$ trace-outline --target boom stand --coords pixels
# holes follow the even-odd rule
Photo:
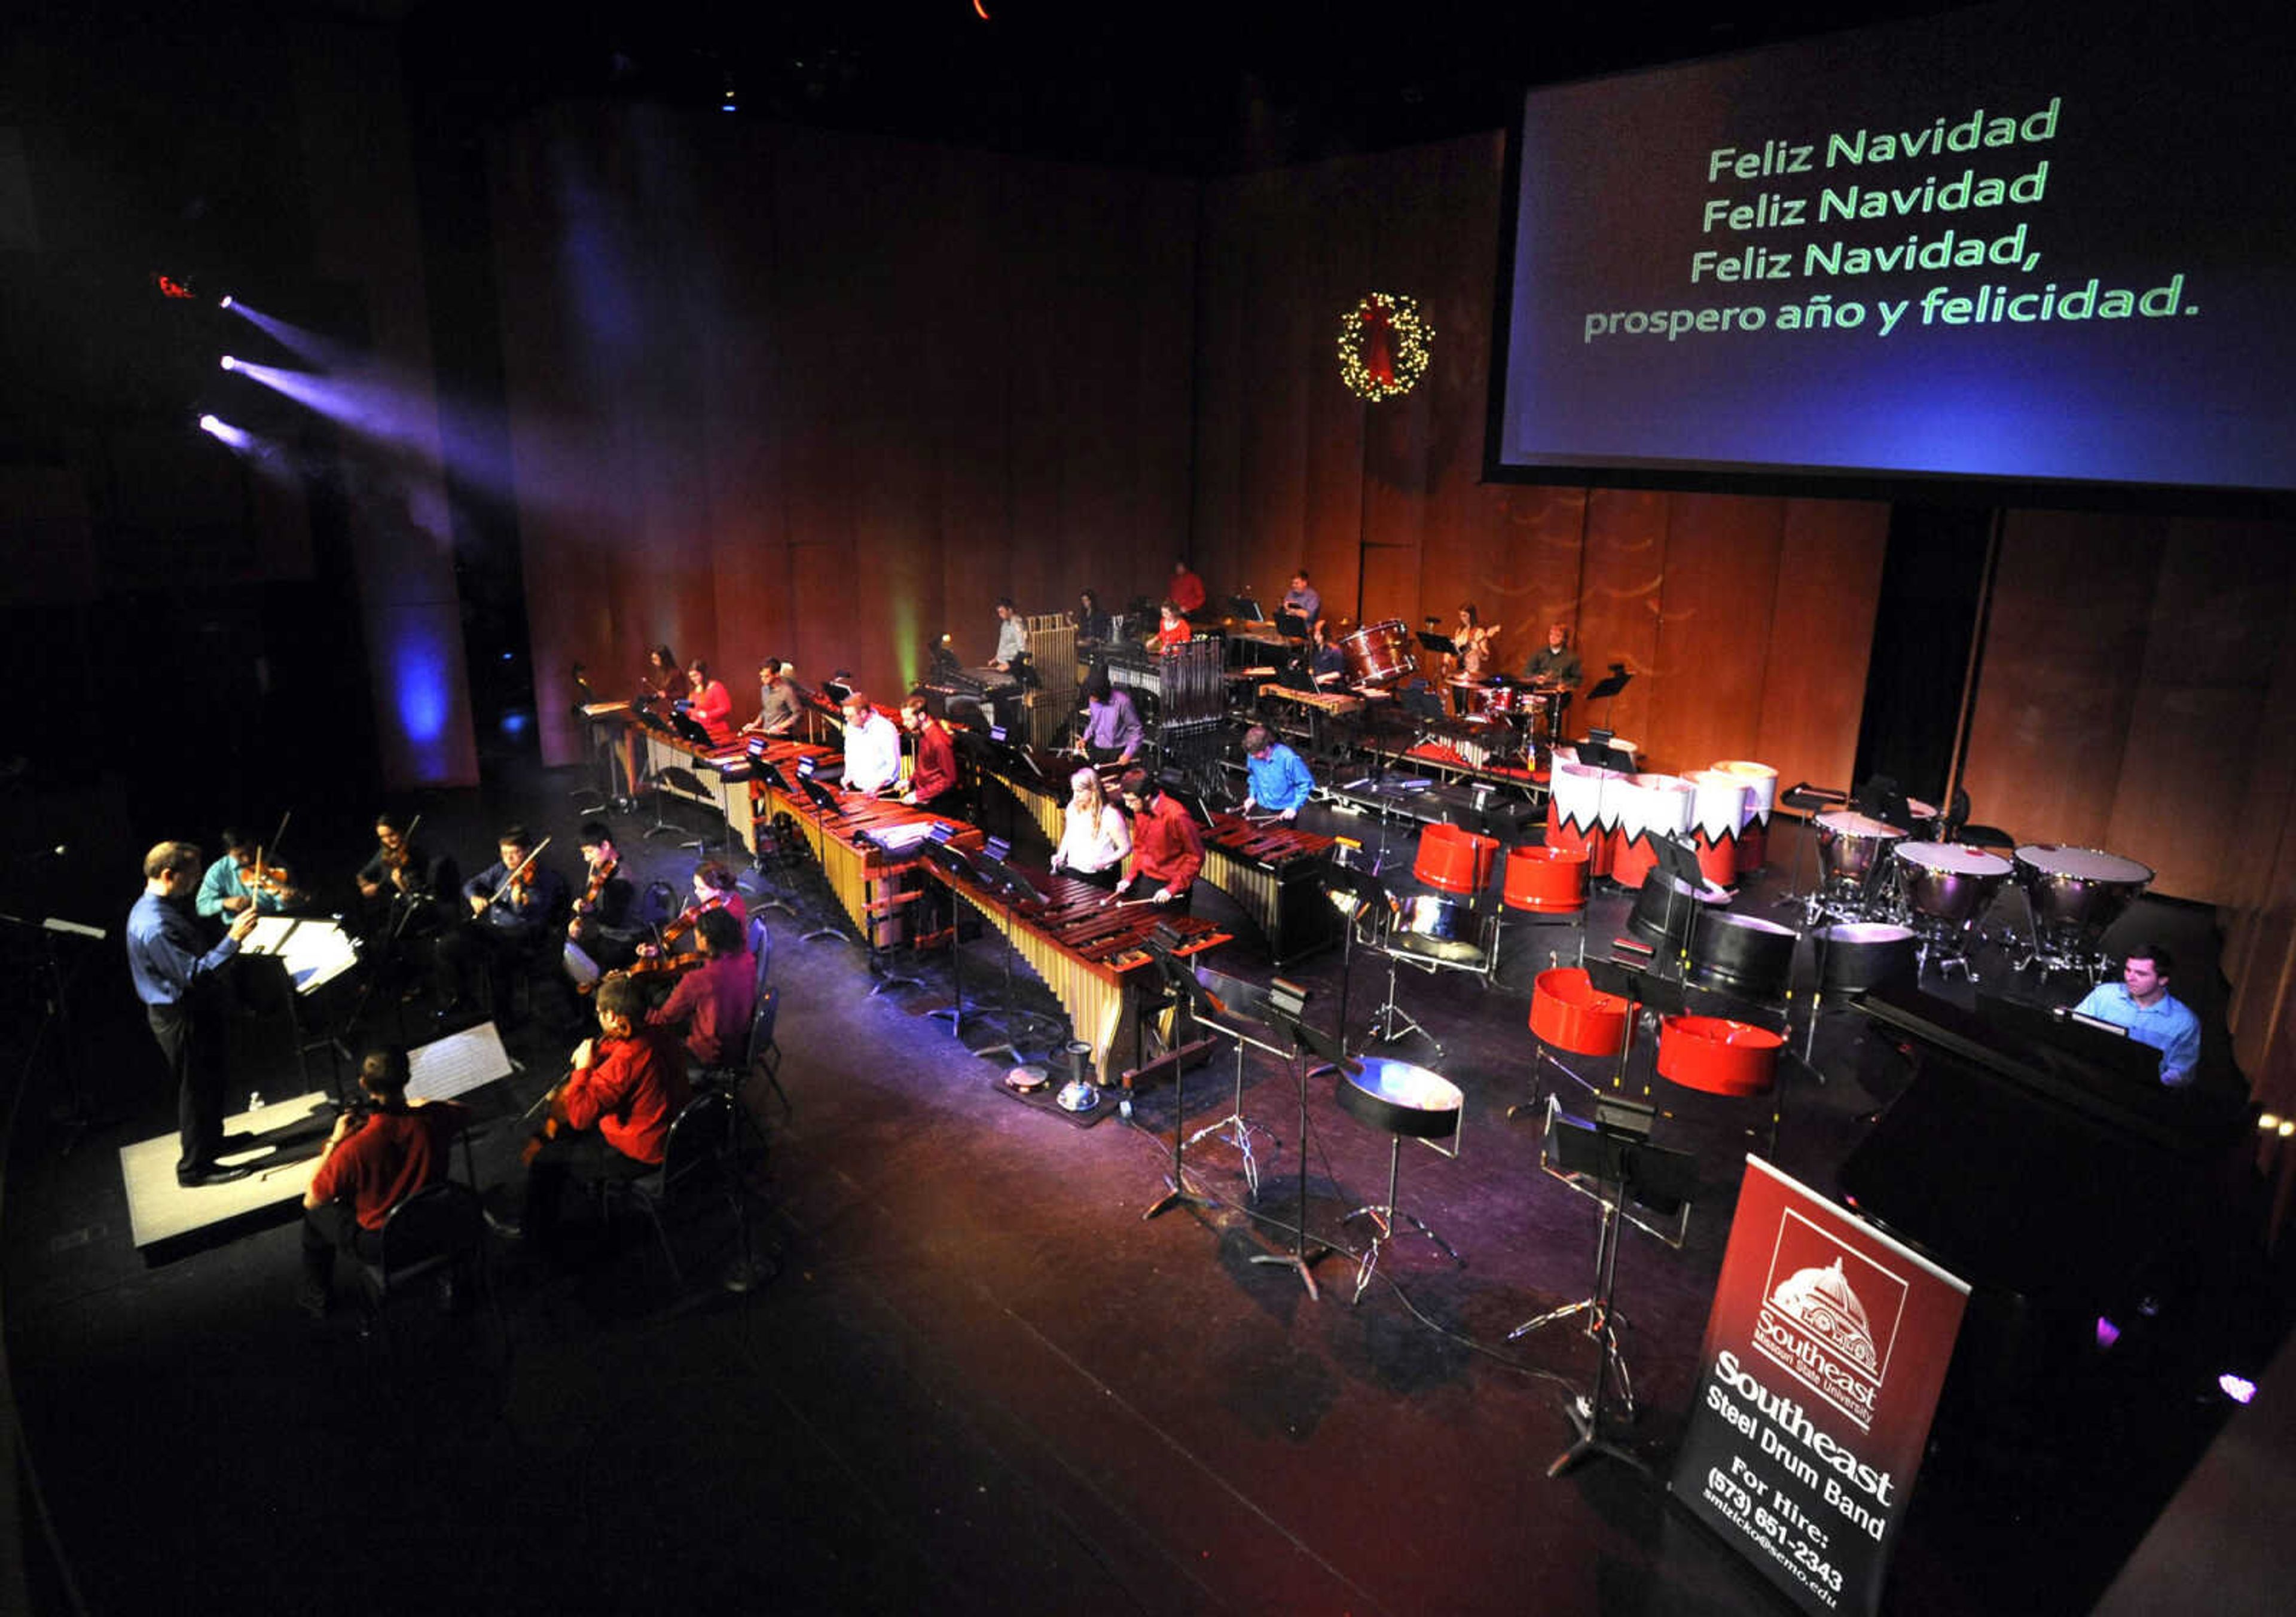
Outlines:
[[[1313,1265],[1330,1254],[1332,1248],[1318,1242],[1311,1247],[1308,1235],[1308,1055],[1313,1053],[1322,1061],[1359,1071],[1360,1064],[1350,1061],[1343,1052],[1342,1042],[1307,1025],[1300,1014],[1305,1004],[1306,992],[1279,977],[1271,987],[1272,1025],[1291,1033],[1294,1043],[1292,1063],[1299,1099],[1298,1191],[1293,1246],[1292,1252],[1252,1254],[1249,1261],[1255,1264],[1280,1264],[1291,1268],[1300,1278],[1312,1302],[1321,1299],[1312,1271]]]
[[[1586,1458],[1606,1454],[1648,1475],[1647,1463],[1603,1435],[1603,1412],[1614,1375],[1626,1420],[1636,1418],[1631,1384],[1618,1339],[1613,1303],[1622,1223],[1632,1221],[1678,1248],[1686,1231],[1690,1199],[1696,1184],[1695,1157],[1648,1143],[1655,1108],[1609,1097],[1596,1097],[1596,1120],[1592,1124],[1561,1113],[1559,1099],[1551,1096],[1541,1168],[1580,1193],[1592,1196],[1601,1208],[1593,1295],[1528,1320],[1508,1334],[1511,1341],[1562,1319],[1585,1315],[1585,1334],[1598,1343],[1597,1374],[1590,1392],[1574,1400],[1566,1411],[1578,1436],[1548,1467],[1548,1476],[1559,1476]],[[1627,1206],[1628,1199],[1677,1222],[1671,1230],[1637,1220]]]

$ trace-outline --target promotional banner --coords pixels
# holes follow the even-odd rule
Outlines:
[[[1676,1497],[1811,1613],[1876,1613],[1890,1556],[1906,1507],[1968,1294],[1968,1286],[1755,1156],[1750,1157],[1701,1355],[1695,1401],[1670,1487]]]

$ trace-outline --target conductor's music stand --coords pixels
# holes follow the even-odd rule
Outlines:
[[[1352,947],[1359,925],[1367,919],[1382,927],[1391,919],[1398,907],[1391,892],[1377,875],[1334,862],[1325,866],[1321,879],[1327,897],[1341,910],[1344,918],[1342,971],[1337,1023],[1341,1055],[1346,1054]]]
[[[1214,1207],[1217,1202],[1191,1189],[1185,1178],[1185,1034],[1176,1026],[1170,1058],[1175,1094],[1171,1169],[1166,1179],[1167,1191],[1141,1215],[1144,1222],[1179,1206]],[[1209,996],[1196,979],[1189,963],[1173,952],[1162,927],[1148,940],[1148,950],[1159,968],[1163,989],[1182,1016],[1191,1017],[1213,1009]],[[1151,1008],[1144,1005],[1140,1009],[1143,1015]]]
[[[1630,683],[1633,677],[1620,664],[1610,664],[1610,673],[1587,691],[1587,698],[1590,706],[1595,700],[1611,701]],[[1610,719],[1610,713],[1606,707],[1605,723]]]
[[[1298,1273],[1312,1302],[1320,1299],[1312,1268],[1332,1250],[1319,1242],[1311,1246],[1308,1235],[1308,1081],[1311,1074],[1307,1059],[1311,1053],[1324,1065],[1314,1071],[1334,1070],[1350,1074],[1360,1071],[1362,1065],[1345,1057],[1342,1041],[1307,1025],[1302,1014],[1308,991],[1279,977],[1270,984],[1268,1025],[1290,1034],[1293,1041],[1292,1059],[1299,1101],[1298,1196],[1293,1246],[1292,1252],[1253,1254],[1248,1261],[1256,1264],[1283,1264]]]
[[[1603,1409],[1614,1376],[1626,1420],[1636,1417],[1630,1379],[1618,1339],[1613,1303],[1620,1227],[1629,1221],[1679,1251],[1686,1236],[1689,1211],[1697,1183],[1695,1156],[1649,1143],[1655,1108],[1617,1097],[1597,1095],[1593,1122],[1563,1115],[1558,1097],[1550,1096],[1540,1165],[1544,1172],[1601,1206],[1593,1294],[1528,1320],[1508,1334],[1511,1341],[1562,1319],[1585,1315],[1585,1334],[1599,1343],[1597,1372],[1591,1392],[1574,1400],[1566,1412],[1579,1435],[1548,1467],[1548,1475],[1557,1477],[1586,1458],[1607,1454],[1648,1474],[1647,1463],[1603,1436]]]

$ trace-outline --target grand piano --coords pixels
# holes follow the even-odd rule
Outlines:
[[[1839,1186],[1860,1213],[1927,1251],[1975,1287],[1948,1398],[1977,1399],[1997,1416],[2044,1396],[2092,1339],[2095,1318],[2135,1300],[2141,1288],[2202,1239],[2220,1170],[2249,1135],[2248,1105],[2236,1090],[2164,1088],[2152,1049],[2035,1007],[1982,993],[1973,1010],[1903,984],[1873,992],[1861,1005],[1882,1038],[1869,1041],[1868,1088],[1899,1091],[1838,1170]]]

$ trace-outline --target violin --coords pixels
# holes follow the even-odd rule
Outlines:
[[[521,1148],[521,1161],[525,1165],[531,1167],[545,1144],[571,1125],[564,1108],[563,1091],[571,1076],[570,1072],[569,1077],[545,1094],[541,1103],[544,1114],[541,1123]]]
[[[578,913],[587,914],[595,910],[607,883],[613,878],[619,869],[619,857],[609,857],[600,861],[594,866],[581,898],[575,906]]]

